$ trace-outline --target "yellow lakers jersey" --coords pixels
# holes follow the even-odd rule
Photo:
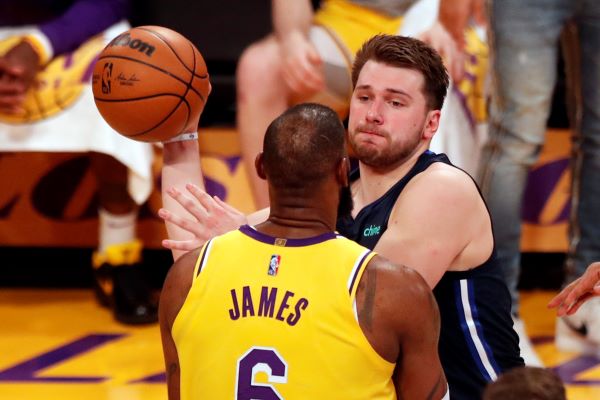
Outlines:
[[[372,347],[360,328],[353,305],[357,286],[366,265],[375,253],[343,237],[330,233],[307,239],[284,239],[267,236],[245,225],[237,230],[211,240],[203,247],[195,267],[193,283],[185,301],[173,324],[172,333],[180,363],[181,378],[180,383],[181,399],[396,399],[392,376],[395,365],[382,358]]]

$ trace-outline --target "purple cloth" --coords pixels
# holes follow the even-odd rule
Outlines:
[[[48,38],[52,44],[55,55],[57,55],[74,50],[91,37],[103,31],[110,26],[126,17],[129,11],[129,4],[127,0],[80,0],[74,2],[70,8],[62,15],[56,19],[40,25],[40,29]]]
[[[79,0],[67,1],[45,0],[2,0],[0,7],[0,26],[15,26],[37,24],[42,32],[47,36],[53,48],[55,56],[75,50],[88,39],[128,16],[130,9],[130,0]]]

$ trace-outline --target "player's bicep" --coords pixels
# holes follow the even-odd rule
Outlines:
[[[186,254],[176,261],[169,271],[165,280],[161,293],[159,305],[159,321],[162,344],[166,370],[169,400],[178,400],[180,395],[180,376],[179,361],[176,346],[171,333],[173,323],[176,317],[184,303],[191,286],[193,279],[193,274],[195,263],[198,257],[200,249],[186,253]]]
[[[390,225],[375,247],[374,250],[396,264],[408,266],[418,272],[425,280],[431,289],[434,287],[446,271],[451,261],[451,252],[449,248],[437,245],[433,238],[427,239],[427,233],[418,228],[412,229],[408,225],[390,220]]]
[[[447,391],[447,384],[438,353],[438,346],[440,326],[440,319],[437,304],[430,290],[422,283],[415,283],[409,299],[411,309],[419,311],[405,316],[404,327],[400,337],[401,356],[397,363],[396,387],[399,398],[416,399],[442,399]]]
[[[163,319],[160,324],[161,338],[165,363],[166,377],[167,381],[168,397],[169,400],[180,400],[180,372],[179,361],[176,347],[172,336],[171,331],[166,322]]]

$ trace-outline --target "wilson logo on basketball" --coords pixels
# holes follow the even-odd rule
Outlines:
[[[138,50],[139,52],[144,53],[151,58],[155,50],[155,47],[139,39],[132,39],[129,33],[125,33],[118,36],[112,41],[111,41],[107,47],[120,46],[127,47]]]

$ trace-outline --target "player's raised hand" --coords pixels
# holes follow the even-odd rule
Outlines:
[[[201,246],[211,238],[237,228],[247,222],[245,215],[238,210],[222,201],[217,197],[212,197],[199,187],[193,184],[187,184],[186,189],[191,196],[186,195],[175,188],[168,189],[167,193],[183,207],[194,219],[186,218],[175,214],[163,208],[159,209],[159,216],[164,220],[171,223],[192,234],[194,238],[187,240],[173,240],[167,239],[162,242],[163,246],[172,250],[188,251]]]
[[[591,264],[582,276],[567,286],[555,297],[549,302],[548,307],[553,308],[557,308],[557,312],[558,316],[570,315],[574,314],[585,301],[594,296],[600,296],[600,262],[596,262]]]
[[[464,74],[465,56],[463,51],[441,23],[436,21],[430,28],[420,34],[418,38],[427,43],[440,54],[449,73],[454,82],[459,82],[462,78]]]
[[[298,96],[308,97],[322,90],[325,84],[322,68],[321,69],[322,61],[317,51],[307,38],[300,32],[293,32],[288,35],[282,41],[281,46],[283,69],[282,67],[283,78],[290,89]]]

